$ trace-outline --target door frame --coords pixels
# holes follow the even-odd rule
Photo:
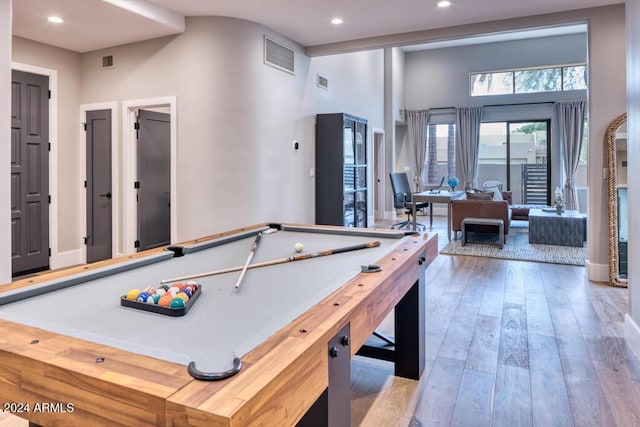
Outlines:
[[[125,255],[134,254],[137,250],[134,243],[137,238],[137,215],[136,192],[133,184],[136,180],[137,170],[136,132],[134,125],[137,118],[138,109],[169,108],[170,120],[170,158],[171,190],[170,201],[171,205],[170,212],[170,238],[172,243],[177,242],[177,125],[177,101],[176,96],[162,97],[131,100],[123,100],[122,105],[122,146],[123,160],[122,164],[123,178],[123,251]]]
[[[385,177],[386,173],[385,166],[385,133],[384,129],[376,128],[372,128],[372,135],[373,157],[373,187],[374,191],[372,196],[373,198],[374,210],[374,221],[377,220],[385,219],[385,208],[386,192]],[[375,222],[370,222],[368,223],[372,224]]]
[[[51,94],[49,100],[49,137],[50,149],[48,154],[49,158],[49,194],[51,198],[49,205],[49,247],[51,251],[49,258],[49,265],[50,269],[60,268],[66,265],[70,265],[66,259],[70,257],[71,265],[75,263],[76,255],[73,251],[63,254],[59,254],[58,249],[58,163],[58,81],[57,70],[11,61],[11,69],[44,76],[47,76],[49,80],[49,89]]]
[[[86,122],[86,114],[88,111],[101,110],[111,110],[111,159],[112,217],[112,258],[118,257],[123,255],[120,238],[121,234],[119,217],[120,207],[120,190],[117,179],[118,175],[117,172],[120,168],[120,163],[117,155],[118,149],[115,138],[119,133],[118,122],[119,112],[117,102],[103,102],[105,103],[82,104],[80,107],[80,125],[79,147],[80,178],[81,230],[81,236],[86,236],[87,224],[87,213],[86,209],[87,199],[86,189],[83,184],[87,180],[86,157],[86,132],[83,128],[82,124]],[[81,259],[83,264],[87,262],[87,257],[86,244],[81,244]]]

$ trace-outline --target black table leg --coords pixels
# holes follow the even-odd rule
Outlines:
[[[419,279],[405,295],[396,307],[395,312],[395,375],[398,376],[418,380],[423,372],[425,365],[425,288],[423,279]]]
[[[329,383],[328,388],[321,395],[298,423],[296,427],[350,427],[351,414],[350,401],[351,386],[350,357],[350,326],[347,325],[329,341],[327,349],[329,376]]]
[[[395,362],[395,375],[411,379],[419,379],[425,367],[426,324],[425,303],[425,272],[426,266],[423,260],[420,260],[418,279],[396,306],[394,311],[395,321],[394,342],[390,343],[386,340],[381,339],[374,334],[358,351],[357,354],[366,357]]]

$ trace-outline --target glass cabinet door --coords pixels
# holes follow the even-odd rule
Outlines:
[[[356,219],[355,227],[367,227],[367,190],[357,191],[355,196],[356,202],[355,206],[356,210],[356,216],[355,221]]]
[[[367,163],[366,154],[366,124],[362,122],[355,122],[355,135],[354,139],[355,149],[355,163],[360,165],[364,165]]]
[[[344,185],[344,192],[353,192],[356,188],[356,168],[351,165],[344,165],[344,173],[343,177]]]
[[[343,134],[344,156],[344,164],[356,164],[356,157],[355,134],[356,130],[354,124],[352,120],[345,119],[344,124]]]
[[[344,193],[343,212],[343,217],[344,221],[343,225],[349,227],[355,227],[355,217],[356,213],[355,206],[356,208],[355,201],[355,192]]]

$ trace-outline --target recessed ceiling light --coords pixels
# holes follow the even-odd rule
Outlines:
[[[61,17],[55,16],[51,16],[47,18],[49,22],[59,24],[64,22],[64,21]]]
[[[339,18],[334,18],[331,20],[331,24],[335,25],[339,25],[343,23],[344,22],[343,19]]]
[[[447,0],[441,0],[443,1],[439,1],[437,4],[438,7],[443,8],[451,6],[451,2]]]

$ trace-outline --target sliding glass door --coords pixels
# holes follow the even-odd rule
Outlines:
[[[481,187],[486,181],[499,181],[502,185],[502,189],[512,191],[513,204],[527,204],[546,205],[550,204],[551,189],[550,184],[550,120],[540,121],[515,121],[482,123],[480,130],[480,140],[478,182]]]

